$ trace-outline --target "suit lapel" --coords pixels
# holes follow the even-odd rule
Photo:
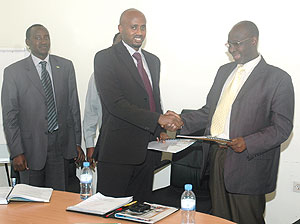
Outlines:
[[[156,105],[156,107],[157,111],[160,107],[161,109],[160,100],[159,83],[159,75],[156,68],[157,65],[156,64],[152,57],[150,57],[148,53],[143,50],[142,51],[144,55],[150,72],[150,76],[152,81],[152,86],[154,98]]]
[[[27,76],[31,81],[35,87],[36,87],[43,97],[45,97],[45,93],[41,82],[40,77],[34,64],[32,59],[31,54],[26,60],[26,74]]]
[[[146,61],[151,75],[150,75],[151,77],[152,85],[155,85],[157,82],[158,74],[156,74],[155,69],[155,64],[151,58],[151,57],[148,56],[147,51],[146,53],[143,49],[142,52],[144,56]],[[154,87],[153,88],[154,90]]]
[[[128,69],[130,74],[133,78],[133,79],[137,81],[139,85],[140,85],[145,89],[144,85],[137,68],[133,60],[131,55],[129,53],[125,46],[124,46],[122,42],[118,43],[120,44],[115,45],[116,48],[121,60],[125,63],[124,64]]]
[[[54,90],[56,105],[58,108],[58,105],[62,105],[60,103],[60,99],[57,93],[58,93],[62,92],[61,85],[63,83],[64,83],[62,79],[63,77],[61,73],[61,72],[63,68],[61,64],[58,60],[51,55],[50,54],[49,59],[51,67],[52,77],[53,82]]]
[[[252,88],[255,84],[257,80],[258,79],[262,77],[262,75],[265,71],[264,66],[265,68],[266,63],[264,59],[262,58],[260,62],[258,64],[253,70],[246,81],[245,82],[238,94],[235,100],[236,101],[237,101],[246,93],[248,89]]]

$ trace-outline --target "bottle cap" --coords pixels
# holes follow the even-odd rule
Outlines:
[[[83,166],[85,167],[89,167],[90,165],[90,163],[88,162],[83,162]]]
[[[188,190],[192,190],[192,184],[185,184],[185,190],[190,191]]]

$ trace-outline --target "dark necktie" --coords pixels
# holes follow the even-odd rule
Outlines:
[[[48,130],[51,134],[54,131],[58,124],[57,123],[57,116],[55,103],[54,98],[53,90],[51,80],[48,72],[46,69],[46,61],[41,61],[40,64],[42,65],[41,80],[45,92],[47,104],[47,112],[48,126]]]
[[[133,55],[133,56],[137,61],[137,67],[144,84],[146,90],[148,94],[149,98],[150,111],[155,112],[156,110],[155,103],[153,95],[152,87],[147,74],[143,66],[142,59],[140,53],[136,52]]]

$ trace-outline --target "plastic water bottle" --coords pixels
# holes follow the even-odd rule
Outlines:
[[[182,195],[181,198],[181,224],[194,224],[195,222],[195,213],[196,203],[196,199],[195,195],[192,190],[192,185],[190,184],[185,184],[184,189],[185,187],[185,190]]]
[[[11,186],[14,187],[17,183],[17,178],[13,177],[12,179],[11,177]]]
[[[81,171],[80,178],[80,198],[84,200],[91,196],[92,194],[92,179],[93,177],[91,169],[89,168],[90,164],[89,162],[83,162],[83,167]]]

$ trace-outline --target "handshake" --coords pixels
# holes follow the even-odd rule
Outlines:
[[[183,124],[183,122],[180,116],[176,113],[172,111],[168,111],[164,114],[160,115],[158,122],[162,128],[163,128],[169,131],[175,131],[182,128]]]

